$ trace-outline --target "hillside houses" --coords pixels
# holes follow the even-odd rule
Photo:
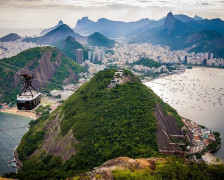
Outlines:
[[[122,83],[123,75],[123,70],[117,70],[114,75],[114,80],[113,78],[107,86],[109,88],[111,88],[117,85],[117,84],[121,84]]]
[[[191,136],[191,143],[194,145],[189,148],[190,153],[195,153],[199,152],[203,150],[212,143],[216,140],[214,134],[208,129],[202,126],[201,126],[194,122],[186,119],[184,118],[182,118],[182,122],[183,121],[188,132]]]

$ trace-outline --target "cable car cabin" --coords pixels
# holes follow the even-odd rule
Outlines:
[[[31,110],[33,109],[40,104],[41,100],[41,93],[33,92],[28,94],[28,92],[25,93],[27,94],[22,93],[21,95],[17,95],[17,106],[18,110]]]
[[[19,95],[17,95],[17,108],[20,110],[31,110],[35,108],[36,106],[40,104],[41,98],[41,93],[38,93],[34,87],[32,85],[32,79],[34,79],[34,77],[30,75],[26,74],[21,74],[22,78],[23,85],[23,89],[21,91]],[[30,89],[32,88],[33,90]]]

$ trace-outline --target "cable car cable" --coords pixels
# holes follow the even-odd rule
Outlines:
[[[4,62],[0,61],[0,63],[4,64],[9,66],[11,66],[20,70],[23,70],[37,75],[37,73],[32,71],[33,71],[27,70],[23,68],[18,67]],[[49,81],[39,80],[39,79],[35,79],[35,80],[43,81],[43,82],[49,82],[49,83],[52,83],[52,82],[49,82]],[[50,77],[45,75],[45,77],[51,78]],[[59,85],[59,84],[56,83],[53,83],[53,84],[56,84]],[[61,85],[60,86],[61,86]]]
[[[35,78],[33,80],[44,82],[49,83],[56,85],[62,86],[63,85],[55,83],[48,81],[42,80]],[[15,73],[21,77],[21,76],[22,75],[17,72],[13,70],[8,67],[2,66],[3,67],[9,70],[10,70]],[[33,72],[31,71],[20,68],[23,70],[30,72]],[[4,64],[8,65],[10,64],[4,63],[2,63],[0,60],[0,63]],[[19,67],[13,66],[17,68]],[[9,65],[12,66],[14,65]],[[34,74],[36,74],[35,72]],[[20,69],[19,68],[19,70],[20,70]]]

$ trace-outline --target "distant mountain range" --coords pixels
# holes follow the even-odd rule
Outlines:
[[[55,26],[42,31],[43,36],[32,38],[27,38],[23,41],[33,42],[44,45],[52,45],[61,40],[65,39],[69,36],[73,37],[77,41],[82,44],[93,46],[105,47],[110,48],[114,46],[115,42],[107,37],[118,38],[124,37],[130,39],[130,43],[140,43],[149,42],[153,44],[159,44],[165,46],[170,46],[172,50],[184,49],[194,47],[195,52],[207,52],[214,53],[214,56],[218,58],[224,56],[222,45],[224,33],[224,22],[220,19],[204,19],[198,16],[192,17],[194,18],[182,14],[174,15],[170,11],[165,18],[158,20],[142,19],[138,21],[132,22],[113,21],[105,18],[99,18],[96,22],[84,17],[77,21],[74,31],[67,25],[61,21]],[[198,39],[198,34],[204,34],[206,31],[206,41],[196,42],[196,36]],[[213,34],[213,33],[221,35],[214,39]]]
[[[101,18],[96,21],[98,22],[95,22],[91,20],[88,19],[88,17],[85,17],[77,21],[76,28],[75,26],[74,31],[80,34],[87,35],[89,35],[95,32],[99,32],[103,34],[108,37],[115,38],[124,37],[131,33],[132,32],[139,29],[143,27],[152,21],[147,18],[134,22],[129,22],[115,21],[109,20],[105,18]]]
[[[214,53],[215,57],[219,58],[220,57],[224,58],[223,53],[223,49],[220,42],[223,42],[224,26],[224,22],[219,19],[214,19],[210,20],[206,19],[202,19],[198,17],[195,17],[196,19],[181,15],[175,16],[170,12],[164,20],[163,24],[159,26],[151,28],[148,26],[145,31],[136,32],[132,39],[133,42],[149,42],[153,44],[157,44],[166,45],[170,46],[172,50],[183,49],[189,47],[196,46],[200,48],[195,48],[196,52],[209,52]],[[202,41],[203,35],[207,35],[203,38],[207,39]],[[196,41],[199,37],[200,41]]]
[[[21,38],[18,34],[14,33],[11,33],[7,35],[0,38],[0,42],[6,42],[15,41],[21,39]]]
[[[103,35],[103,34],[96,32],[89,36],[82,36],[77,33],[74,32],[68,25],[64,24],[62,24],[49,32],[46,34],[42,36],[33,38],[28,38],[24,39],[24,41],[29,42],[33,42],[38,44],[49,45],[58,45],[59,48],[62,45],[59,45],[62,42],[67,42],[68,40],[71,42],[67,43],[66,44],[70,47],[72,42],[76,41],[74,45],[76,48],[76,46],[78,42],[86,45],[93,46],[106,47],[111,48],[114,46],[115,42],[115,41],[112,40]],[[68,37],[69,37],[71,38],[65,39]],[[72,38],[70,37],[75,38],[74,39],[70,39]],[[60,42],[57,41],[62,41]]]

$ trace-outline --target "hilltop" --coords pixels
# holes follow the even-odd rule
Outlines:
[[[21,87],[21,80],[20,73],[29,73],[33,74],[36,80],[33,81],[33,85],[37,90],[41,90],[47,92],[55,88],[62,88],[62,84],[65,82],[73,81],[73,82],[78,80],[77,74],[82,71],[84,71],[84,69],[73,61],[73,60],[64,55],[61,51],[56,48],[52,47],[37,47],[26,50],[15,56],[10,58],[6,58],[1,60],[0,69],[0,78],[1,76],[0,82],[1,86],[0,87],[0,102],[16,102],[16,94],[20,93]],[[2,64],[4,63],[10,64],[11,65]],[[47,82],[52,82],[56,84],[53,84]]]
[[[15,41],[21,39],[21,38],[18,34],[14,33],[11,33],[7,35],[0,38],[0,42],[6,42]]]
[[[71,36],[77,39],[82,39],[84,38],[80,35],[74,32],[68,25],[64,24],[58,26],[54,29],[53,29],[44,35],[39,37],[31,38],[25,38],[24,41],[29,42],[31,42],[39,44],[47,45],[51,45],[56,42],[60,40],[65,39],[69,36]]]
[[[93,33],[92,35],[88,36],[88,40],[87,40],[89,45],[94,46],[104,47],[111,48],[114,46],[115,43],[116,42],[108,38],[102,34],[97,32]]]
[[[63,21],[60,20],[58,23],[58,24],[53,27],[46,29],[43,30],[39,33],[42,35],[44,35],[51,31],[55,29],[63,24],[64,24]]]
[[[159,152],[158,140],[161,138],[165,139],[168,137],[160,131],[171,133],[174,131],[180,131],[179,127],[183,125],[182,121],[175,110],[165,103],[150,89],[143,85],[137,77],[128,71],[118,72],[114,69],[106,69],[108,70],[98,72],[91,80],[82,86],[72,95],[57,109],[52,113],[36,120],[22,139],[17,149],[19,157],[23,164],[22,171],[17,177],[28,177],[32,179],[37,176],[46,179],[51,177],[63,178],[73,176],[79,173],[90,170],[95,167],[100,165],[107,160],[121,156],[128,156],[132,158],[163,156]],[[164,121],[168,124],[173,125],[173,129],[170,129],[164,125]],[[112,82],[116,79],[119,79],[119,83],[115,87]],[[157,126],[157,121],[161,121],[162,127]]]

